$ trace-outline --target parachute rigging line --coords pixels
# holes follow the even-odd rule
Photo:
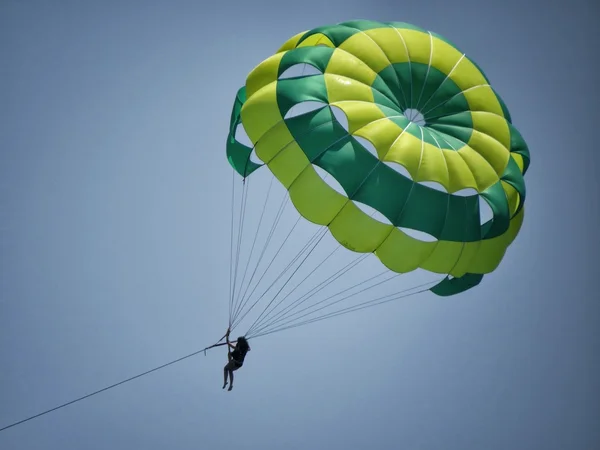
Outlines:
[[[276,214],[251,275],[246,285],[247,276],[252,260],[252,255],[257,253],[258,236],[265,221],[265,213],[268,200],[272,195],[272,177],[270,180],[267,194],[258,198],[264,198],[257,228],[252,239],[250,254],[247,258],[241,256],[244,231],[252,232],[249,228],[240,229],[238,235],[238,256],[235,260],[246,259],[246,265],[240,264],[235,267],[236,271],[244,270],[244,276],[238,277],[243,281],[234,287],[238,295],[234,297],[230,327],[233,331],[250,314],[284,276],[284,282],[260,311],[244,335],[249,337],[268,332],[279,326],[288,327],[294,322],[305,319],[302,323],[310,323],[308,316],[375,287],[400,275],[396,274],[382,282],[372,284],[359,291],[335,301],[331,300],[353,289],[363,286],[386,273],[384,272],[368,278],[318,301],[315,295],[358,265],[373,253],[361,253],[343,267],[302,294],[288,304],[284,303],[322,267],[342,247],[337,246],[331,251],[302,278],[300,282],[294,285],[291,281],[327,234],[327,228],[321,225],[303,246],[280,271],[257,298],[252,298],[273,265],[292,236],[294,231],[301,219],[299,214],[294,223],[259,278],[257,283],[251,288],[254,278],[278,228],[290,198],[285,191]],[[239,208],[240,214],[245,214],[248,210],[246,202]],[[282,295],[283,291],[289,285],[293,285],[290,291]],[[311,304],[301,309],[297,309],[310,300]],[[244,218],[238,218],[238,223],[248,223]],[[323,314],[325,319],[333,315],[329,312]],[[241,201],[247,202],[248,192]],[[329,174],[323,177],[324,181]],[[282,263],[275,266],[281,267]],[[331,301],[322,307],[327,301]]]
[[[250,178],[246,184],[246,178],[242,182],[242,200],[240,208],[240,218],[239,220],[240,224],[237,243],[236,258],[234,275],[233,284],[233,289],[232,296],[235,298],[236,287],[237,283],[238,268],[240,256],[240,251],[245,219],[246,214],[245,213],[247,201],[247,197],[248,191],[247,187],[250,183]]]
[[[278,223],[289,200],[287,196],[284,196],[281,203],[277,213],[275,221],[272,225],[260,255],[250,279],[242,296],[239,306],[234,315],[234,321],[239,313],[244,307],[247,302],[246,296],[249,288],[253,281],[258,268],[270,243]],[[250,297],[264,276],[265,273],[263,273],[254,289],[250,294]]]
[[[292,325],[274,329],[274,330],[262,332],[248,337],[256,338],[293,328],[306,325],[315,322],[331,318],[349,313],[376,306],[429,291],[429,290],[433,284],[440,281],[435,281],[409,288],[403,291],[388,295],[352,306],[344,308],[344,309],[321,316],[309,319],[305,321]],[[411,290],[417,289],[423,286],[429,286],[414,292],[405,293]],[[392,296],[392,298],[386,298]]]
[[[66,407],[127,383],[197,355],[203,353],[210,349],[226,345],[226,342],[221,342],[225,337],[224,335],[217,343],[196,351],[143,372],[107,386],[87,394],[41,412],[33,415],[0,428],[0,432],[7,430],[11,428]],[[340,310],[321,317],[314,318],[289,326],[285,326],[272,330],[253,335],[253,339],[300,326],[321,320],[338,316],[370,307],[389,302],[428,291],[429,287],[416,292],[400,295],[402,293],[394,293],[395,297],[385,300],[382,299],[390,296],[386,296],[375,300],[381,300],[376,304],[374,300]],[[420,286],[405,290],[407,291],[420,287]]]
[[[228,344],[225,342],[221,342],[225,337],[224,335],[218,342],[201,350],[199,350],[141,373],[95,391],[70,401],[44,411],[0,428],[0,432],[24,423],[68,406],[101,393],[154,372],[187,359],[213,348]]]

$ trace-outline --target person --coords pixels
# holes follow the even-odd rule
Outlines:
[[[227,379],[229,375],[229,386],[228,391],[232,391],[234,378],[233,372],[242,367],[246,356],[247,352],[251,350],[247,340],[243,337],[238,337],[235,345],[229,341],[230,330],[228,329],[226,335],[226,341],[228,349],[228,362],[224,369],[224,381],[223,388],[224,390],[228,383]]]

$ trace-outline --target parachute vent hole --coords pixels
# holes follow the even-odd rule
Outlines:
[[[412,122],[419,126],[425,126],[426,122],[424,117],[422,113],[418,110],[413,108],[409,108],[404,111],[404,116]]]
[[[491,207],[484,197],[480,196],[479,197],[480,222],[481,226],[482,225],[488,222],[493,219],[494,216],[493,211]]]
[[[431,235],[425,232],[418,230],[402,227],[398,227],[401,231],[414,239],[424,242],[435,242],[439,240]]]
[[[391,221],[384,215],[374,208],[368,205],[358,201],[352,200],[355,206],[356,206],[363,212],[372,218],[384,224],[388,225],[392,225]]]
[[[370,141],[365,138],[358,136],[353,136],[356,141],[358,142],[378,160],[379,160],[379,157],[377,151],[375,147]]]
[[[299,63],[291,66],[279,75],[278,79],[289,79],[309,76],[320,75],[323,73],[320,70],[313,66],[309,64],[305,63]]]
[[[301,102],[296,104],[289,109],[285,115],[285,119],[296,117],[324,108],[327,104],[322,102],[314,101],[307,101]]]
[[[418,183],[422,185],[441,192],[447,193],[447,191],[445,187],[439,183],[438,182],[428,181],[424,181],[422,182]]]
[[[253,144],[246,132],[242,124],[241,123],[236,127],[235,134],[235,139],[240,143],[248,147],[253,147]]]
[[[313,164],[313,168],[322,180],[330,187],[337,192],[346,197],[347,197],[347,194],[339,182],[335,178],[335,177],[317,165]]]
[[[402,165],[395,162],[388,161],[384,161],[385,164],[392,169],[400,174],[404,177],[412,181],[412,177],[408,170],[403,166]]]
[[[333,114],[335,118],[344,129],[348,132],[349,132],[349,126],[348,119],[344,111],[338,107],[334,106],[330,106],[332,114]]]

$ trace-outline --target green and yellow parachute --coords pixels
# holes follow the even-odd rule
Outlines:
[[[354,253],[373,254],[390,273],[407,273],[420,269],[445,276],[427,290],[442,296],[454,295],[479,284],[484,274],[494,271],[522,226],[526,193],[524,177],[530,162],[528,146],[512,123],[508,109],[478,66],[442,36],[405,23],[358,20],[320,27],[298,34],[285,42],[277,52],[257,65],[249,74],[234,103],[227,146],[227,158],[243,184],[265,169],[286,192],[303,221],[323,227],[339,244]],[[239,288],[237,300],[233,292],[230,304],[230,322],[236,323],[242,311],[255,305]],[[270,310],[276,302],[267,294],[267,305],[261,315],[284,317]],[[311,72],[285,77],[289,70],[302,64]],[[310,103],[317,106],[300,114],[290,114],[297,106]],[[243,143],[236,135],[242,127],[250,141]],[[277,326],[257,328],[254,323],[252,331],[276,330]],[[336,189],[322,177],[323,173],[340,188]],[[490,216],[482,220],[482,207],[488,210]]]

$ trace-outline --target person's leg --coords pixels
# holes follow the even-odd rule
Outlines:
[[[224,380],[223,389],[227,386],[227,382],[228,370],[228,365],[226,365],[223,370],[224,374]]]
[[[237,363],[238,362],[232,361],[231,360],[230,378],[229,389],[227,390],[231,391],[233,387],[233,383],[234,377],[233,372],[237,370],[242,366]]]
[[[228,353],[228,362],[224,368],[224,379],[223,390],[227,385],[227,381],[228,373],[230,373],[233,363],[232,358],[230,353]]]
[[[233,387],[234,376],[233,372],[234,368],[233,370],[230,370],[229,373],[230,381],[228,391],[231,391]]]

